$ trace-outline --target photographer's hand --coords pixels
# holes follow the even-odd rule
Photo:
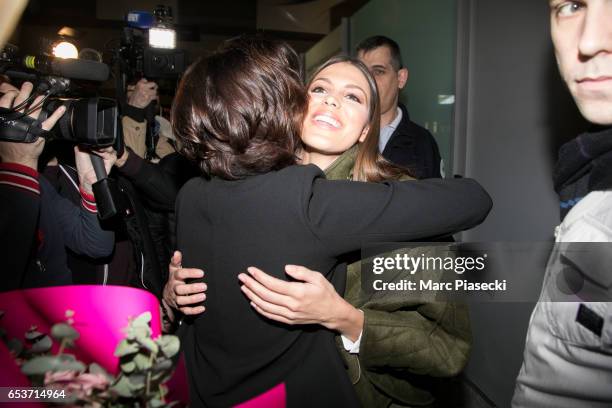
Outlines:
[[[115,164],[118,168],[120,168],[124,166],[129,156],[129,152],[130,150],[126,148],[123,149],[123,154],[121,157],[117,157]],[[117,152],[113,150],[115,155],[117,156]]]
[[[134,85],[128,85],[127,90],[127,100],[128,104],[132,106],[137,108],[142,109],[146,108],[152,101],[157,99],[157,91],[158,85],[152,81],[147,81],[144,77]]]
[[[0,157],[3,162],[20,164],[37,170],[38,159],[44,147],[45,141],[43,138],[39,138],[31,143],[20,143],[16,142],[0,141]],[[33,86],[31,82],[24,82],[20,90],[5,82],[0,85],[0,92],[4,94],[0,99],[0,107],[9,109],[20,104],[28,98],[32,92]],[[52,113],[41,125],[43,129],[50,130],[65,112],[65,107],[61,106]],[[42,107],[40,107],[28,115],[35,119],[39,116]],[[37,106],[42,100],[43,96],[39,96],[33,101],[31,106]]]
[[[114,150],[110,147],[88,150],[83,147],[75,146],[75,159],[80,185],[81,188],[91,195],[92,191],[92,186],[97,180],[97,179],[91,160],[91,155],[97,155],[103,159],[106,172],[108,174],[116,160],[116,154],[113,154]]]

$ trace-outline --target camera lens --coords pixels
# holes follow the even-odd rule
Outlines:
[[[60,139],[83,145],[96,146],[108,146],[113,144],[116,138],[117,120],[117,106],[114,100],[106,98],[92,98],[70,99],[52,98],[43,105],[40,119],[44,120],[54,112],[59,106],[66,106],[66,111],[52,130],[53,138]]]

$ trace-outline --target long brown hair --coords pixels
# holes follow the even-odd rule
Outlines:
[[[200,59],[189,68],[180,83],[172,110],[172,121],[173,131],[182,145],[181,152],[199,164],[204,174],[230,180],[235,180],[280,169],[296,162],[296,149],[301,146],[299,136],[303,115],[306,109],[306,93],[303,87],[299,59],[296,53],[287,44],[258,37],[238,37],[227,42],[219,51],[207,58]]]
[[[359,181],[378,182],[389,180],[398,179],[403,175],[410,174],[408,170],[393,164],[385,159],[379,152],[378,147],[378,143],[380,135],[380,104],[376,82],[365,65],[359,60],[353,57],[345,55],[339,55],[331,58],[318,67],[311,77],[307,85],[306,89],[308,89],[315,78],[321,71],[330,66],[339,63],[348,63],[355,67],[363,74],[367,81],[370,89],[369,112],[368,124],[369,128],[368,132],[364,141],[358,144],[358,151],[353,171],[353,181]]]

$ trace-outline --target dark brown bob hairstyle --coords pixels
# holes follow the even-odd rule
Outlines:
[[[206,176],[214,176],[229,180],[235,180],[280,169],[296,163],[296,149],[301,146],[299,136],[303,116],[306,106],[306,96],[301,75],[299,58],[293,49],[284,43],[257,37],[239,37],[228,41],[213,55],[198,60],[187,70],[180,83],[172,109],[172,128],[181,145],[181,153],[197,162]]]

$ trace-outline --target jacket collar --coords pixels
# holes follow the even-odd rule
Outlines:
[[[325,174],[327,179],[334,180],[344,180],[352,178],[352,173],[356,160],[358,150],[359,146],[356,144],[340,156],[325,170]]]
[[[400,122],[393,132],[389,140],[386,145],[385,150],[392,143],[394,138],[397,133],[401,134],[408,133],[409,131],[410,118],[409,113],[405,105],[401,103],[398,103],[398,106],[402,112],[402,117]]]

